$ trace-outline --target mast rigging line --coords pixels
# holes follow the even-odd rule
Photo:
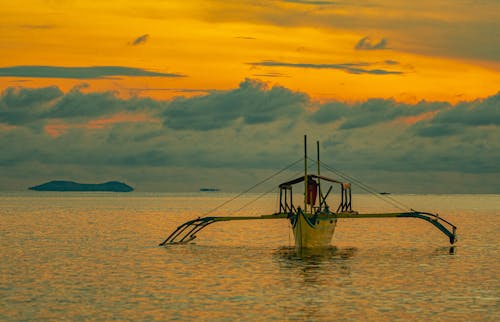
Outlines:
[[[341,171],[330,166],[321,161],[319,162],[328,170],[340,176],[345,179],[353,182],[363,190],[372,194],[383,201],[384,201],[399,209],[404,211],[411,210],[411,207],[391,197],[387,196],[381,196],[376,189],[365,184],[359,180],[353,177],[341,172]]]
[[[271,192],[277,188],[273,186],[271,189],[263,193],[252,200],[238,209],[233,212],[238,212],[245,208],[251,204],[255,202]],[[287,179],[284,181],[288,181],[296,177],[302,173],[304,171],[302,170],[299,171],[291,176]],[[308,168],[309,169],[313,167],[315,165],[309,165]],[[303,160],[298,160],[301,161]]]
[[[276,172],[269,176],[263,180],[255,184],[249,188],[240,193],[234,197],[224,202],[218,206],[210,210],[201,216],[206,216],[238,198],[252,190],[258,186],[265,183],[279,174],[285,171],[299,163],[303,161],[303,158],[301,158],[296,161]],[[238,210],[238,211],[242,209],[242,208]],[[246,204],[245,207],[247,206]]]

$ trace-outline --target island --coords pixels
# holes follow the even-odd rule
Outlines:
[[[135,189],[124,183],[116,181],[112,181],[98,184],[84,184],[71,181],[52,181],[36,186],[30,187],[29,190],[42,191],[95,191],[118,192],[129,192]]]

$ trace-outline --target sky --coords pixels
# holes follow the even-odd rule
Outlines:
[[[0,8],[0,147],[0,190],[21,190],[53,179],[83,182],[125,181],[140,191],[196,191],[201,187],[217,187],[225,191],[238,192],[303,157],[303,135],[307,133],[312,152],[316,140],[320,141],[322,161],[380,190],[404,193],[500,193],[500,2],[496,0],[422,0],[417,2],[390,0],[341,1],[313,0],[258,0],[108,1],[36,0],[30,1],[5,1]]]

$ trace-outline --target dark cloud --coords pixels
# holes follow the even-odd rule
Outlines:
[[[26,123],[36,120],[42,117],[42,115],[48,111],[53,103],[64,95],[62,91],[58,88],[53,86],[51,87],[33,89],[29,88],[8,88],[0,95],[0,123],[4,123],[14,125]]]
[[[428,121],[416,123],[413,129],[417,135],[425,137],[434,137],[455,135],[464,131],[464,127],[489,126],[500,126],[500,92],[495,95],[489,97],[483,100],[478,100],[470,102],[464,102],[460,103],[455,106],[442,109],[435,117]]]
[[[94,79],[118,76],[139,77],[185,77],[185,75],[172,73],[163,73],[150,71],[138,68],[115,66],[102,66],[80,67],[45,66],[12,66],[10,67],[4,67],[0,68],[0,77],[21,77],[44,78],[60,78],[83,79]]]
[[[413,116],[423,114],[423,113],[435,110],[441,107],[440,104],[432,104],[422,103],[415,105],[409,105],[395,102],[394,100],[380,99],[369,99],[367,101],[353,105],[347,118],[344,123],[341,124],[340,129],[349,129],[369,126],[380,123],[391,121],[401,117]]]
[[[356,50],[378,50],[387,49],[388,42],[386,38],[382,38],[379,42],[373,44],[371,38],[367,36],[359,40],[355,47]]]
[[[132,42],[132,46],[136,46],[141,44],[145,44],[149,39],[149,34],[144,34],[138,37]]]
[[[141,98],[135,97],[128,99],[121,99],[113,92],[95,92],[85,93],[80,90],[86,86],[82,85],[74,88],[65,94],[58,87],[52,87],[32,89],[28,88],[8,88],[0,95],[0,123],[15,125],[51,119],[82,120],[89,120],[98,117],[113,114],[119,112],[156,111],[161,110],[166,104],[160,101],[155,101],[149,98]]]
[[[276,61],[267,60],[259,62],[252,62],[246,63],[253,66],[276,67],[304,68],[313,69],[330,69],[341,70],[351,74],[364,74],[379,75],[400,74],[404,73],[401,71],[397,71],[378,69],[368,69],[362,67],[368,67],[372,65],[371,63],[352,63],[330,64],[297,63],[280,62]]]
[[[78,90],[72,90],[56,103],[47,114],[43,115],[47,118],[94,118],[98,116],[106,115],[115,113],[121,109],[126,110],[121,108],[124,102],[116,97],[112,92],[96,93],[83,93]]]
[[[295,93],[283,87],[275,86],[269,89],[264,83],[254,80],[247,79],[239,85],[238,89],[222,92],[214,92],[204,96],[189,98],[180,98],[173,101],[163,114],[165,126],[174,129],[210,130],[227,127],[237,120],[241,120],[246,124],[269,123],[281,117],[294,118],[304,112],[304,108],[309,99],[304,93]]]
[[[320,124],[333,122],[339,120],[343,121],[340,124],[339,129],[344,130],[365,127],[385,122],[389,122],[401,117],[406,117],[420,115],[427,112],[439,110],[450,106],[445,103],[433,102],[431,103],[423,102],[413,105],[399,103],[391,99],[377,99],[373,98],[360,103],[350,104],[339,102],[328,103],[321,105],[319,109],[311,115],[311,120]]]
[[[331,102],[324,104],[315,112],[309,118],[314,122],[319,124],[323,124],[333,122],[338,120],[344,117],[350,113],[350,108],[346,104],[339,102]]]
[[[440,113],[433,119],[433,123],[452,124],[471,126],[492,125],[500,125],[500,92],[495,95],[489,97],[485,99],[472,102],[464,102],[459,104],[453,108]]]
[[[460,132],[460,128],[454,125],[446,124],[438,124],[418,123],[414,128],[415,133],[419,136],[424,137],[439,137],[452,135],[456,134]]]
[[[302,137],[306,132],[311,141],[318,139],[322,142],[322,159],[328,164],[352,174],[367,183],[391,183],[390,191],[423,192],[498,192],[500,148],[499,99],[499,94],[484,99],[456,104],[423,101],[416,104],[403,104],[390,99],[371,99],[357,103],[331,102],[321,104],[311,101],[306,95],[278,86],[271,87],[254,80],[246,80],[233,90],[213,92],[201,96],[163,101],[134,97],[123,99],[110,92],[90,93],[78,87],[64,94],[57,87],[39,88],[9,88],[0,95],[0,170],[3,176],[0,185],[0,189],[13,189],[9,183],[17,182],[20,189],[33,185],[34,176],[46,181],[57,177],[91,182],[104,176],[123,177],[132,176],[138,188],[144,190],[154,186],[156,190],[199,189],[201,180],[207,183],[218,182],[227,191],[240,190],[299,158],[303,154]],[[101,127],[88,127],[94,122],[121,114],[146,116],[143,121],[109,123]],[[62,130],[54,135],[47,130],[51,126],[60,126]],[[287,176],[300,171],[301,164]],[[437,180],[439,184],[428,184]]]

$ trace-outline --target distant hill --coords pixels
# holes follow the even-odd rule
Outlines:
[[[113,181],[97,184],[85,184],[69,181],[51,181],[46,183],[36,186],[29,188],[29,190],[42,191],[98,191],[121,192],[129,192],[135,190],[130,186],[121,182]]]
[[[221,190],[217,188],[216,188],[200,188],[199,191],[202,192],[217,192]]]

